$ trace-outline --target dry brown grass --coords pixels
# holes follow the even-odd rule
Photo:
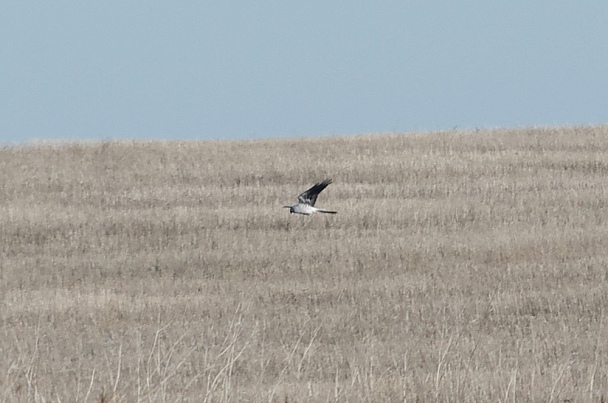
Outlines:
[[[242,142],[152,142],[45,145],[0,149],[1,259],[0,401],[405,401],[599,401],[608,397],[608,332],[604,317],[608,302],[608,127],[555,128]],[[335,182],[320,197],[317,205],[340,211],[337,216],[292,217],[281,207],[314,182],[330,176]]]

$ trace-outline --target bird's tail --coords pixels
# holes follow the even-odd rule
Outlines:
[[[321,213],[332,214],[337,214],[337,212],[336,211],[332,211],[323,209],[319,209],[319,207],[316,211]]]

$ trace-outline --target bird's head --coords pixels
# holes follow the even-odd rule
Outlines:
[[[283,208],[289,208],[290,210],[290,214],[294,213],[293,212],[293,206],[283,206]]]

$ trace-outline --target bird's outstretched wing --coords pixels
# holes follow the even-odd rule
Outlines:
[[[319,193],[325,189],[328,185],[332,183],[332,179],[327,179],[323,181],[316,184],[309,189],[298,196],[299,203],[303,203],[311,205],[309,206],[314,206],[316,200]]]

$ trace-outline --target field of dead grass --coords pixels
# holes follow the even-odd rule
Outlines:
[[[604,317],[608,301],[608,126],[341,137],[337,138],[220,142],[113,142],[35,145],[0,149],[0,327],[0,401],[232,401],[560,401],[599,401],[608,397],[608,332]],[[337,216],[290,216],[282,206],[293,203],[300,192],[325,177],[335,180],[320,196],[316,205],[337,210]]]

